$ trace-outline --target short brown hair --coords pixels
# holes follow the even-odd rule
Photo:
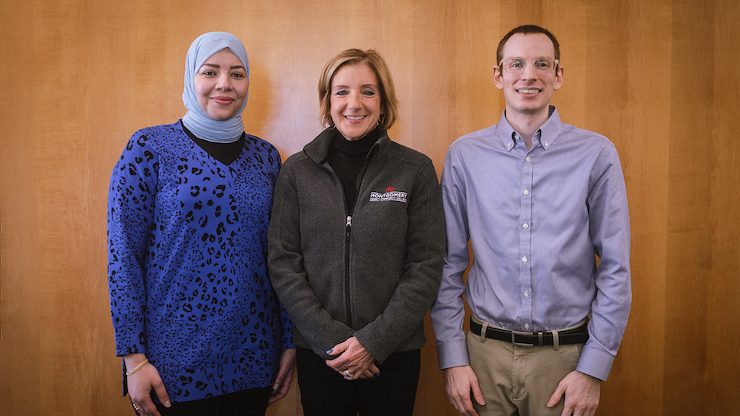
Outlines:
[[[322,71],[318,85],[320,104],[320,117],[323,125],[328,117],[329,128],[335,125],[331,119],[331,107],[330,98],[332,82],[335,74],[343,65],[355,65],[361,63],[367,64],[374,72],[378,80],[381,97],[381,116],[378,122],[382,128],[389,129],[394,123],[398,117],[395,89],[391,75],[386,62],[378,52],[372,49],[365,51],[358,49],[347,49],[329,60]]]
[[[551,32],[537,25],[523,25],[513,29],[504,36],[499,43],[497,50],[497,58],[496,65],[499,65],[503,59],[502,53],[505,45],[511,36],[518,33],[527,34],[544,34],[549,37],[553,44],[555,54],[554,58],[559,61],[560,59],[560,50],[558,41]]]

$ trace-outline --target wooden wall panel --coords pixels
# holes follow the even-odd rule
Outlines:
[[[536,23],[551,29],[561,41],[564,86],[553,97],[564,121],[608,136],[619,150],[627,184],[632,228],[633,307],[628,328],[609,381],[603,384],[599,415],[732,414],[740,397],[740,194],[740,145],[734,136],[740,92],[740,5],[734,0],[587,1],[507,0],[377,0],[369,2],[328,0],[223,0],[216,4],[183,0],[138,1],[38,0],[31,2],[0,1],[0,66],[7,69],[0,83],[0,195],[0,413],[32,415],[71,413],[82,415],[131,415],[127,400],[120,397],[120,360],[115,358],[107,295],[105,239],[105,209],[110,172],[128,137],[140,127],[174,122],[185,113],[181,98],[185,54],[191,41],[205,31],[222,30],[234,33],[244,42],[250,58],[252,81],[245,117],[246,130],[273,142],[285,157],[298,151],[320,131],[316,85],[324,62],[346,47],[375,48],[387,59],[400,99],[400,119],[390,132],[393,139],[428,154],[441,174],[446,150],[455,137],[497,123],[504,106],[503,97],[491,81],[497,43],[507,30],[519,24]],[[428,326],[415,415],[455,415],[445,396],[431,330]],[[270,416],[301,416],[300,395],[295,385],[288,397],[269,410]]]
[[[4,16],[29,16],[33,14],[31,4],[26,1],[2,5],[3,14],[0,20],[0,64],[9,68],[12,62],[16,62],[16,74],[24,72],[24,76],[0,77],[0,92],[6,97],[0,101],[0,151],[0,408],[21,409],[33,415],[39,415],[41,402],[27,392],[39,384],[41,368],[38,359],[41,346],[38,314],[28,312],[38,310],[39,302],[38,295],[40,284],[34,254],[37,250],[37,222],[34,171],[35,117],[32,98],[37,90],[31,79],[33,56],[33,27],[30,19],[7,20]],[[21,77],[28,82],[19,82]]]
[[[710,68],[709,74],[714,74],[714,32],[710,28],[714,17],[712,1],[691,2],[681,1],[673,4],[673,14],[671,99],[671,142],[667,150],[670,161],[669,172],[668,253],[682,253],[682,256],[668,256],[667,274],[673,278],[666,281],[667,308],[665,327],[664,382],[674,387],[663,391],[664,408],[672,413],[683,412],[698,414],[707,411],[706,393],[709,382],[705,370],[708,345],[714,338],[709,329],[716,325],[707,321],[708,290],[713,279],[712,264],[713,260],[711,218],[700,213],[711,213],[712,183],[708,179],[711,168],[712,154],[717,151],[718,140],[705,132],[712,120],[714,83],[711,75],[697,78],[691,65],[683,65],[686,59],[700,63],[697,68]],[[683,328],[692,328],[693,336],[686,336]],[[688,372],[696,377],[681,376]]]
[[[740,205],[740,195],[737,191],[740,180],[740,142],[734,139],[735,121],[740,113],[738,67],[740,63],[740,55],[737,51],[740,44],[740,8],[733,0],[720,0],[715,3],[713,17],[713,83],[713,108],[705,130],[711,130],[713,147],[708,178],[712,191],[708,215],[710,219],[712,257],[711,262],[712,278],[707,291],[707,314],[706,325],[709,333],[706,357],[705,377],[707,381],[705,409],[709,412],[719,414],[724,413],[731,403],[737,403],[740,399],[740,338],[737,334],[740,321],[740,219],[738,213]]]
[[[591,6],[587,16],[593,16],[588,25],[587,52],[584,63],[586,74],[586,107],[584,127],[600,132],[610,138],[618,148],[625,173],[629,200],[632,237],[632,264],[633,304],[630,320],[621,349],[609,380],[603,387],[602,401],[604,410],[608,409],[616,415],[625,412],[648,415],[662,413],[664,333],[662,322],[665,306],[665,262],[654,261],[654,257],[666,258],[665,228],[667,220],[668,166],[665,149],[668,144],[666,131],[670,130],[671,66],[659,63],[670,56],[671,12],[670,4],[658,2],[604,2]],[[627,397],[635,399],[626,402]]]

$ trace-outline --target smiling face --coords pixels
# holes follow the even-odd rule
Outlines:
[[[504,71],[498,66],[494,66],[494,81],[497,88],[503,90],[506,103],[506,113],[507,119],[536,120],[543,122],[548,118],[548,107],[554,92],[561,87],[563,79],[563,67],[559,65],[557,69],[544,73],[535,69],[533,64],[527,64],[522,74],[514,74]],[[545,59],[554,60],[554,45],[547,35],[539,33],[526,34],[518,33],[510,37],[504,47],[502,55],[504,61],[514,58],[530,63],[537,59]]]
[[[227,120],[234,116],[241,107],[247,95],[249,84],[244,66],[230,49],[226,48],[211,55],[203,64],[194,77],[194,89],[198,102],[203,110],[212,118],[220,121]]]
[[[365,63],[347,64],[339,68],[333,78],[330,93],[331,118],[340,133],[348,140],[354,141],[363,138],[376,127],[381,114],[381,96],[376,75],[372,69]]]

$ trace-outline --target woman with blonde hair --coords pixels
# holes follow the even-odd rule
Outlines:
[[[420,368],[420,349],[425,343],[423,319],[438,292],[445,248],[444,223],[440,187],[432,161],[424,155],[390,140],[387,131],[397,119],[397,105],[393,82],[386,63],[376,51],[349,49],[337,55],[326,64],[319,81],[319,96],[322,122],[326,128],[300,152],[287,159],[277,181],[269,235],[269,262],[272,283],[295,324],[294,340],[297,346],[298,379],[304,412],[307,416],[346,415],[412,415]]]

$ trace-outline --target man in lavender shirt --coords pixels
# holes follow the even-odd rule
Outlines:
[[[625,330],[631,304],[629,216],[625,185],[619,158],[614,145],[604,136],[563,123],[555,107],[549,105],[554,91],[562,86],[564,71],[556,38],[548,31],[535,25],[516,27],[500,41],[494,73],[494,84],[504,93],[506,108],[497,125],[460,137],[449,147],[442,175],[442,181],[447,237],[447,250],[441,288],[431,313],[440,361],[450,402],[461,415],[594,415],[599,401],[600,383],[607,379]],[[463,293],[472,312],[469,334],[463,333],[464,308]],[[471,242],[474,255],[471,264],[467,242]],[[462,276],[470,264],[466,283]]]

